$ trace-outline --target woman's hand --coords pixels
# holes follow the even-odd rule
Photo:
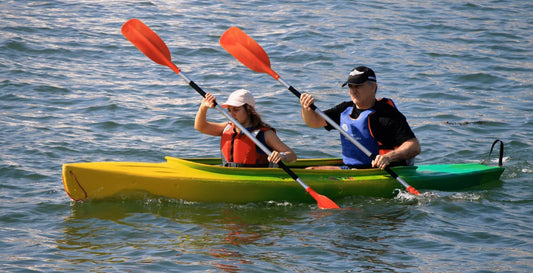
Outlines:
[[[287,154],[283,152],[274,151],[273,150],[271,154],[268,158],[269,161],[276,164],[287,159]]]
[[[206,93],[205,97],[202,102],[203,106],[210,107],[208,108],[213,108],[215,105],[216,98],[212,95],[210,93]]]

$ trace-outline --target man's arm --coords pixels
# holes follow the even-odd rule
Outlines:
[[[307,125],[312,128],[325,127],[327,124],[324,118],[310,108],[310,106],[314,103],[314,99],[310,94],[304,93],[302,94],[301,95],[300,100],[302,107],[302,118]]]
[[[387,166],[392,162],[400,161],[404,160],[408,160],[416,156],[416,155],[420,154],[421,150],[419,142],[416,138],[412,138],[402,143],[398,148],[391,151],[386,154],[376,156],[375,161],[374,159],[371,166],[376,167],[383,169]]]

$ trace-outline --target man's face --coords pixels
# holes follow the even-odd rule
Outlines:
[[[360,85],[353,85],[349,84],[349,87],[350,95],[352,99],[357,106],[366,106],[370,104],[372,104],[375,99],[375,97],[376,83],[374,82],[368,81]]]

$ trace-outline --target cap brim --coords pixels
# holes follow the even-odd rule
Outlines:
[[[346,81],[343,85],[342,83],[342,87],[345,87],[347,85],[361,85],[365,82],[359,83],[352,83],[347,81],[347,83]]]
[[[237,103],[227,102],[222,105],[223,108],[227,108],[229,106],[236,107],[240,107],[246,104],[247,103]]]

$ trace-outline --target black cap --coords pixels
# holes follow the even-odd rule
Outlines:
[[[341,86],[343,87],[347,85],[347,84],[356,85],[360,85],[365,82],[367,81],[371,81],[375,82],[377,81],[376,76],[373,70],[365,66],[359,66],[353,69],[352,69],[349,75],[347,81]]]

